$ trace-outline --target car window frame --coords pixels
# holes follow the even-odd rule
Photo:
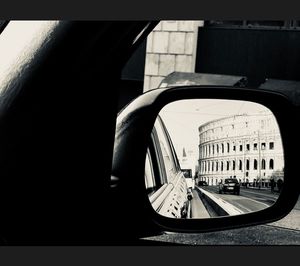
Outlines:
[[[153,128],[153,130],[151,134],[151,139],[147,152],[149,157],[151,161],[151,164],[153,176],[153,181],[155,184],[152,190],[148,195],[149,196],[153,194],[160,189],[163,185],[168,183],[167,180],[166,172],[164,163],[161,161],[163,161],[163,157],[161,153],[161,147],[157,145],[159,140],[158,141],[158,136],[155,128]],[[147,186],[145,190],[148,190]]]
[[[167,130],[164,124],[162,119],[158,116],[154,125],[155,133],[156,134],[155,139],[155,143],[160,151],[161,156],[160,161],[163,165],[167,183],[170,183],[171,180],[176,177],[177,174],[180,170],[180,168],[176,153],[174,149],[173,144],[171,140]],[[169,175],[167,168],[166,170],[166,166],[165,159],[162,153],[162,148],[160,142],[159,135],[157,132],[157,125],[159,126],[162,134],[162,136],[160,137],[164,138],[164,142],[168,146],[164,148],[168,149],[168,151],[170,158],[171,163],[174,168]]]
[[[180,165],[175,148],[174,147],[173,142],[171,138],[168,130],[162,118],[158,115],[157,120],[158,120],[166,138],[167,139],[174,162],[176,170],[180,171],[181,169]]]
[[[177,171],[181,171],[181,168],[180,163],[178,159],[176,151],[174,147],[173,142],[167,129],[165,125],[165,124],[160,116],[158,116],[158,120],[159,119],[164,130],[166,136],[168,140],[174,160],[175,166],[177,170]]]

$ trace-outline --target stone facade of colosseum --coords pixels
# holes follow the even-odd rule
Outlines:
[[[247,183],[253,185],[259,184],[263,186],[268,186],[271,177],[282,176],[284,168],[284,157],[281,139],[279,130],[276,120],[272,114],[247,115],[238,115],[211,121],[199,127],[199,165],[198,180],[203,180],[207,181],[209,185],[216,185],[225,179],[231,177],[236,178],[242,183]]]

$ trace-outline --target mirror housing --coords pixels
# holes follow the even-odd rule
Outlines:
[[[252,88],[246,88],[211,86],[183,86],[181,87],[158,89],[147,92],[133,101],[121,111],[117,119],[112,172],[114,179],[114,188],[116,197],[124,197],[122,190],[127,192],[126,200],[130,206],[124,208],[127,216],[134,217],[134,225],[146,224],[150,227],[162,230],[184,232],[203,232],[228,229],[275,221],[285,216],[294,207],[299,195],[300,178],[296,178],[297,159],[294,155],[299,148],[299,140],[297,142],[298,130],[289,120],[292,116],[296,123],[300,121],[297,115],[299,107],[295,104],[294,94],[284,95],[278,92]],[[284,152],[285,170],[285,185],[276,203],[268,208],[257,212],[236,216],[206,219],[174,219],[162,216],[156,213],[151,205],[146,192],[144,177],[146,152],[150,142],[152,130],[159,111],[166,105],[174,101],[201,98],[251,101],[264,105],[272,111],[277,120],[281,135]]]

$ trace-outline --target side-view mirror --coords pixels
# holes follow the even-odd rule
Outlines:
[[[116,187],[124,187],[128,190],[127,201],[134,203],[134,199],[130,195],[130,190],[138,191],[139,198],[134,204],[134,212],[131,207],[126,210],[127,214],[135,216],[137,220],[152,221],[153,225],[171,231],[196,232],[232,228],[274,221],[284,217],[293,207],[298,199],[300,179],[296,177],[297,161],[294,155],[299,148],[298,129],[289,121],[289,117],[295,116],[296,108],[287,97],[276,92],[255,89],[205,86],[187,86],[149,91],[132,102],[118,115],[112,171]]]
[[[164,195],[164,199],[157,197],[161,203],[156,210],[159,214],[173,218],[184,218],[175,210],[180,206],[188,206],[188,214],[185,218],[212,218],[222,216],[231,216],[257,212],[271,206],[277,201],[284,183],[284,153],[281,136],[277,121],[273,113],[263,105],[249,101],[217,99],[190,99],[175,101],[163,107],[159,114],[153,129],[154,134],[152,138],[153,145],[163,154],[162,159],[158,160],[158,165],[152,164],[152,168],[161,167],[165,170],[166,179],[158,178],[154,179],[151,175],[145,174],[146,187],[152,186],[152,191],[148,198],[153,198],[164,184],[173,184],[172,192]],[[179,196],[177,187],[182,183],[186,186],[180,188],[185,192]],[[194,185],[195,178],[200,186]],[[197,172],[197,176],[192,180],[192,176]],[[150,158],[157,155],[149,153]],[[156,203],[152,201],[154,208]]]

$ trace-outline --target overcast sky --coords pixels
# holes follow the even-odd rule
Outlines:
[[[183,147],[187,150],[193,150],[197,160],[198,154],[198,148],[199,140],[198,127],[207,122],[229,116],[240,114],[246,114],[250,115],[266,113],[270,113],[269,109],[259,104],[251,102],[231,100],[199,99],[194,100],[182,100],[171,103],[167,105],[161,110],[160,114],[168,130],[175,148],[178,156],[181,156]]]

